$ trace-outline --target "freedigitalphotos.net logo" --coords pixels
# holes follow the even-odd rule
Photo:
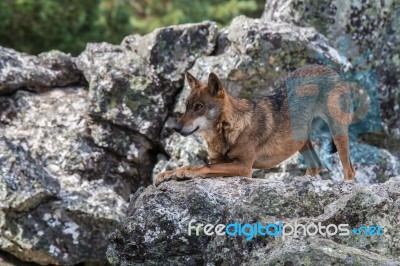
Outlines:
[[[361,226],[350,229],[349,224],[341,224],[337,225],[333,224],[324,225],[320,222],[303,224],[295,222],[294,224],[281,222],[265,224],[259,221],[253,224],[247,223],[243,224],[238,222],[234,222],[227,225],[223,224],[216,224],[218,225],[197,223],[197,221],[192,219],[188,225],[188,235],[190,236],[194,234],[199,237],[202,234],[209,236],[218,235],[239,236],[243,236],[246,240],[250,240],[257,236],[268,237],[282,237],[283,240],[290,236],[311,236],[320,235],[326,237],[337,235],[342,236],[347,236],[351,235],[358,236],[364,236],[379,237],[384,236],[384,228],[377,226]]]

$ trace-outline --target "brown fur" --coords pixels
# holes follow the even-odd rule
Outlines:
[[[288,158],[298,151],[303,152],[307,166],[306,174],[317,175],[320,169],[315,165],[322,165],[308,137],[311,129],[311,121],[318,113],[328,121],[344,170],[344,179],[354,179],[355,172],[350,161],[347,128],[351,120],[351,114],[342,112],[339,101],[341,95],[349,93],[348,87],[333,70],[322,66],[314,65],[301,68],[288,75],[285,81],[296,78],[307,80],[307,78],[322,77],[318,82],[327,80],[333,84],[332,88],[326,89],[305,82],[300,84],[295,91],[291,92],[284,82],[274,95],[262,97],[253,101],[231,97],[226,91],[215,74],[211,73],[207,84],[203,84],[187,72],[187,79],[192,90],[187,102],[187,110],[177,124],[176,129],[183,135],[188,135],[198,131],[206,140],[211,161],[211,165],[188,166],[176,170],[162,173],[155,178],[155,185],[172,178],[177,180],[198,177],[233,176],[252,177],[252,169],[270,169]],[[300,129],[306,132],[306,137],[298,139],[293,134],[288,99],[288,93],[295,93],[299,100],[293,103],[299,108]],[[301,100],[305,96],[312,96],[316,100],[311,103],[304,104]],[[325,97],[328,102],[324,103]]]

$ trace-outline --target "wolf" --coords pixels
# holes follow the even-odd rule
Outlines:
[[[252,169],[270,169],[285,160],[297,152],[303,155],[307,167],[306,175],[316,176],[322,167],[321,163],[310,139],[312,123],[315,118],[320,118],[328,124],[331,134],[334,147],[338,153],[343,169],[344,180],[352,180],[356,174],[349,156],[349,140],[348,127],[352,120],[352,108],[351,91],[347,83],[343,81],[340,75],[332,69],[321,65],[309,65],[300,68],[287,75],[272,95],[264,96],[253,100],[231,97],[215,73],[209,74],[208,83],[203,83],[187,72],[186,77],[191,91],[186,103],[186,110],[173,129],[185,137],[198,132],[206,140],[210,164],[183,167],[176,170],[163,172],[156,177],[154,182],[156,186],[165,181],[173,179],[178,180],[189,179],[197,177],[228,177],[237,176],[252,177]]]

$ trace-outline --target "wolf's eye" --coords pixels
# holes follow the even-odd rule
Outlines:
[[[197,111],[201,110],[203,108],[203,104],[199,103],[198,103],[194,105],[194,110]]]

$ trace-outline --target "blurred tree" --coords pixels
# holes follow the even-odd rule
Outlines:
[[[99,15],[98,10],[99,1],[82,1],[78,0],[60,1],[34,0],[4,0],[0,2],[0,45],[14,48],[18,50],[35,54],[44,51],[55,49],[75,53],[79,53],[88,41],[93,40],[100,40],[98,35],[99,29],[96,22]]]
[[[103,41],[116,44],[121,42],[124,37],[135,32],[129,22],[131,14],[133,16],[133,10],[130,4],[131,1],[127,0],[101,0],[99,7],[99,15],[97,19],[97,23],[101,30],[100,36],[100,40]]]
[[[169,25],[210,20],[216,21],[221,27],[229,23],[232,18],[238,15],[243,14],[255,17],[260,16],[264,6],[264,0],[228,0],[224,1],[214,0],[93,0],[0,0],[0,45],[13,48],[28,53],[35,54],[53,49],[59,50],[77,55],[83,50],[87,42],[97,42],[104,41],[112,43],[119,43],[127,35],[135,33],[144,34],[150,32],[156,28]]]
[[[225,26],[232,18],[241,14],[247,14],[259,11],[259,17],[264,6],[264,0],[262,2],[253,0],[252,1],[232,0],[223,1],[217,0],[209,0],[205,1],[201,0],[145,0],[143,1],[130,1],[130,3],[133,8],[133,15],[130,19],[130,23],[134,29],[141,33],[149,32],[158,27],[168,25],[186,23],[203,21],[204,20],[212,20],[218,22],[220,26]]]

